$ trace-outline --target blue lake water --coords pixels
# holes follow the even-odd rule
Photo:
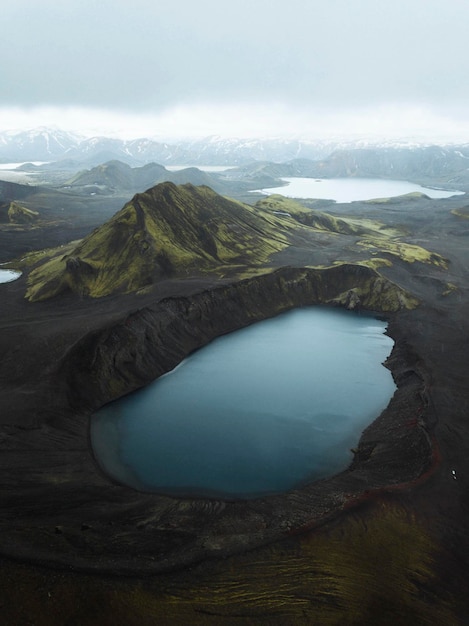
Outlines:
[[[0,269],[0,283],[12,282],[13,281],[17,279],[21,276],[21,272],[13,270],[6,270]]]
[[[291,177],[293,178],[281,178],[289,185],[280,187],[262,189],[257,191],[267,194],[281,194],[286,197],[299,198],[331,199],[341,203],[347,203],[355,201],[394,197],[415,192],[420,192],[432,198],[445,198],[465,193],[458,191],[447,191],[439,189],[427,188],[407,181],[357,178],[315,179],[311,178]]]
[[[352,459],[351,448],[356,445],[362,430],[374,420],[387,405],[395,389],[391,374],[382,364],[390,353],[393,343],[385,334],[385,323],[367,315],[321,307],[307,307],[291,311],[216,339],[184,360],[179,366],[147,387],[106,406],[91,417],[91,440],[96,458],[105,472],[118,481],[136,488],[155,492],[206,497],[214,495],[230,498],[247,498],[286,491],[305,482],[332,475],[346,468]]]

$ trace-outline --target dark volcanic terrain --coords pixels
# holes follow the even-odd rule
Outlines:
[[[467,196],[434,201],[424,197],[329,206],[327,214],[277,196],[261,200],[254,207],[224,198],[207,188],[166,183],[121,202],[116,216],[107,215],[86,238],[76,225],[57,224],[58,211],[31,201],[37,189],[10,188],[1,201],[22,203],[48,223],[0,224],[0,240],[7,260],[22,256],[12,266],[23,270],[20,280],[0,285],[0,425],[2,490],[0,532],[3,619],[6,624],[412,624],[467,624],[469,548],[469,498],[468,351],[469,321]],[[145,384],[176,366],[186,355],[217,336],[288,309],[308,304],[326,304],[373,311],[388,320],[395,347],[387,363],[399,388],[387,408],[362,435],[349,470],[288,493],[251,501],[191,500],[138,492],[114,483],[100,472],[91,452],[88,431],[93,412],[102,405]],[[42,228],[56,229],[51,249],[22,258],[28,249],[36,249]],[[120,281],[122,258],[129,270],[144,259],[144,268]],[[67,194],[55,191],[56,209]],[[86,210],[102,206],[93,198]]]

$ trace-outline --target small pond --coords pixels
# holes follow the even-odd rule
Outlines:
[[[17,279],[21,276],[21,272],[14,270],[10,270],[0,269],[0,283],[4,283],[11,282]]]
[[[145,388],[103,407],[91,419],[91,440],[95,455],[103,470],[117,481],[138,489],[177,495],[202,497],[249,498],[287,491],[303,483],[332,475],[346,468],[352,460],[351,448],[357,444],[362,430],[374,420],[387,405],[395,390],[391,374],[382,364],[390,353],[393,343],[384,333],[387,324],[368,315],[322,307],[306,307],[288,312],[216,339],[191,355],[172,371]]]

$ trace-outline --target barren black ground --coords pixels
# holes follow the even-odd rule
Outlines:
[[[0,371],[1,505],[0,560],[2,619],[4,624],[240,624],[464,624],[468,621],[469,501],[468,351],[469,321],[467,196],[434,201],[421,197],[385,203],[355,203],[327,208],[337,217],[366,217],[405,232],[404,242],[424,247],[448,263],[407,261],[386,250],[357,246],[357,233],[295,232],[286,247],[271,254],[261,268],[251,266],[243,276],[232,268],[163,276],[141,293],[113,293],[97,299],[71,291],[37,303],[25,300],[28,269],[20,280],[0,286]],[[387,364],[399,388],[387,409],[363,434],[350,469],[336,476],[283,495],[251,501],[191,500],[141,493],[113,483],[100,472],[90,450],[88,429],[91,412],[109,400],[149,382],[178,363],[187,354],[217,336],[292,307],[316,303],[372,309],[388,320],[395,348]],[[47,247],[84,236],[81,226],[55,221],[47,226],[17,228],[0,228],[1,246],[9,260],[37,247],[39,234]],[[376,267],[363,262],[376,257],[389,261]],[[414,309],[403,305],[414,299],[419,303]],[[389,306],[391,296],[402,305]]]

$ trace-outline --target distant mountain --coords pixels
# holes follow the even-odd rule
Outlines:
[[[67,152],[67,157],[70,158],[78,157],[82,158],[92,154],[94,155],[98,153],[121,154],[122,157],[126,155],[125,147],[125,142],[117,138],[99,137],[94,137],[82,140],[74,146],[69,148]]]
[[[168,171],[162,166],[154,163],[145,165],[144,167],[133,168],[126,164],[117,160],[113,160],[97,166],[89,170],[81,171],[69,180],[66,185],[72,187],[83,187],[94,186],[104,188],[107,192],[118,191],[142,191],[151,186],[163,180]]]
[[[347,177],[393,178],[397,179],[430,181],[434,183],[440,182],[445,183],[454,182],[454,178],[461,175],[465,180],[469,179],[467,175],[469,166],[469,146],[451,147],[430,146],[418,148],[373,148],[335,151],[327,158],[306,167],[307,175],[320,178]]]
[[[0,133],[0,161],[7,162],[34,161],[46,161],[55,160],[61,158],[79,142],[81,138],[74,134],[63,131],[53,130],[45,128],[38,128],[26,131],[5,131]]]
[[[253,161],[266,161],[283,162],[298,158],[315,159],[323,158],[338,146],[336,142],[313,141],[277,138],[268,139],[247,139],[227,138],[214,136],[187,143],[187,150],[193,153],[191,163],[195,165],[200,164],[240,165]]]
[[[279,138],[253,139],[228,138],[213,136],[191,141],[163,142],[148,138],[124,140],[102,136],[86,138],[75,133],[45,128],[39,128],[25,131],[8,131],[0,132],[0,162],[48,161],[69,159],[91,166],[111,160],[119,160],[130,165],[140,165],[154,161],[166,165],[240,165],[255,161],[266,161],[283,162],[298,159],[318,160],[326,157],[338,148],[352,148],[361,146],[363,142],[317,141]]]
[[[45,128],[38,128],[24,131],[8,131],[0,132],[0,162],[17,162],[71,160],[92,166],[111,160],[119,160],[131,165],[140,165],[153,161],[175,164],[192,164],[198,162],[199,153],[185,142],[173,145],[144,138],[129,141],[106,137],[98,137],[86,138],[73,133]],[[211,158],[216,157],[212,150]]]
[[[262,186],[266,187],[275,179],[289,177],[333,178],[346,177],[369,178],[383,178],[414,181],[434,185],[445,184],[469,186],[469,146],[451,147],[432,146],[417,148],[361,148],[350,150],[337,150],[323,160],[296,159],[285,163],[254,162],[229,171],[226,176],[248,181],[262,181]]]
[[[237,165],[260,159],[276,161],[283,161],[300,157],[313,159],[324,158],[338,145],[294,140],[274,139],[228,139],[220,137],[210,137],[195,141],[182,141],[175,143],[160,142],[146,138],[124,141],[102,137],[95,137],[81,142],[73,148],[69,149],[65,156],[76,159],[90,159],[104,153],[111,155],[109,158],[122,160],[130,164],[145,163],[153,161],[168,165]]]
[[[163,182],[172,182],[179,185],[189,183],[196,186],[206,185],[210,187],[219,193],[227,193],[232,187],[215,176],[202,171],[194,167],[184,169],[174,172],[167,170],[164,166],[154,163],[150,163],[140,167],[133,168],[128,165],[117,160],[113,160],[88,170],[80,172],[66,182],[64,186],[76,189],[91,188],[94,192],[101,191],[107,193],[135,192],[142,191]]]
[[[158,163],[162,165],[224,165],[239,166],[239,170],[225,176],[225,182],[237,176],[247,181],[251,179],[268,184],[274,178],[289,176],[332,177],[351,176],[405,179],[423,182],[469,184],[469,145],[451,146],[424,146],[385,142],[366,146],[364,141],[341,141],[321,142],[281,139],[228,139],[220,137],[209,137],[201,140],[166,143],[144,138],[127,141],[108,137],[84,138],[71,133],[42,128],[29,131],[0,133],[0,161],[7,162],[36,161],[58,161],[52,165],[40,166],[40,172],[47,169],[68,170],[95,166],[112,161],[119,161],[129,166],[138,167],[150,163]],[[201,180],[200,184],[209,184],[222,192],[222,188]],[[182,183],[180,172],[174,180]],[[34,166],[28,165],[28,172]]]

